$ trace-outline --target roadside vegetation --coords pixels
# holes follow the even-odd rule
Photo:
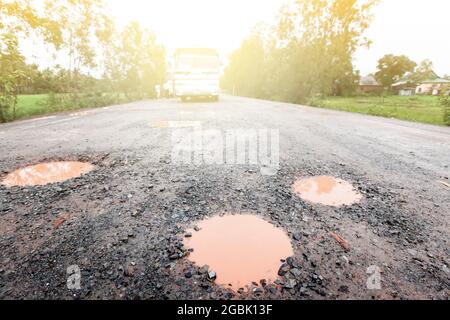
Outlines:
[[[36,116],[60,112],[88,108],[93,108],[106,106],[128,102],[133,100],[123,94],[110,93],[106,92],[98,92],[96,93],[74,93],[70,95],[64,94],[43,94],[21,95],[18,96],[15,119],[24,119]]]
[[[0,123],[46,113],[90,107],[98,107],[121,102],[155,97],[155,85],[163,83],[166,69],[165,49],[157,43],[156,36],[150,31],[141,27],[136,21],[119,30],[109,17],[103,0],[0,0]],[[58,65],[51,68],[44,68],[35,64],[29,64],[20,49],[23,42],[32,36],[40,41],[50,53],[49,59],[61,58],[65,65]]]
[[[404,56],[387,54],[380,58],[376,71],[372,76],[380,85],[382,92],[369,96],[360,92],[359,83],[361,75],[353,66],[353,57],[358,48],[371,45],[371,41],[365,37],[365,32],[371,23],[373,7],[377,4],[377,0],[293,0],[280,11],[278,21],[273,25],[259,24],[230,57],[230,62],[221,81],[222,88],[231,94],[250,97],[294,103],[400,119],[442,125],[449,125],[448,114],[448,98],[439,101],[438,97],[424,96],[400,97],[391,87],[395,82],[416,83],[438,77],[433,70],[433,63],[428,60],[417,63]],[[442,93],[450,92],[449,88]]]
[[[393,96],[356,96],[352,97],[331,97],[312,99],[308,100],[308,105],[329,109],[352,112],[411,121],[438,125],[442,125],[446,124],[442,113],[442,108],[439,97],[429,96],[415,96],[411,97]]]
[[[443,107],[443,112],[444,124],[448,126],[450,126],[450,96],[443,96],[440,98],[441,104]]]
[[[259,24],[231,56],[229,65],[226,69],[222,81],[222,87],[229,92],[239,95],[297,103],[304,103],[311,97],[318,96],[345,95],[353,92],[359,76],[352,63],[354,54],[359,47],[369,45],[370,41],[364,35],[372,20],[372,8],[378,2],[374,0],[355,1],[350,0],[296,0],[282,9],[277,22],[272,26]]]

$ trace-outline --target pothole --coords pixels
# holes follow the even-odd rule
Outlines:
[[[200,127],[202,122],[198,121],[158,121],[156,122],[152,122],[149,124],[151,128],[179,128],[183,128]]]
[[[195,229],[187,231],[192,237],[185,238],[185,247],[194,249],[188,259],[198,266],[208,265],[217,275],[216,283],[236,291],[242,288],[248,288],[254,282],[265,280],[269,283],[275,281],[281,264],[281,260],[293,256],[293,251],[289,237],[285,232],[266,221],[253,215],[228,215],[221,217],[215,217],[201,221]]]
[[[343,180],[329,176],[320,176],[299,180],[293,186],[293,191],[304,200],[313,203],[336,207],[339,207],[345,205],[351,205],[358,202],[362,199],[362,195],[356,191],[354,187],[349,183]]]
[[[79,177],[91,171],[95,168],[93,164],[82,162],[47,162],[19,169],[7,175],[3,180],[1,184],[8,187],[19,186],[40,186],[48,184],[62,182],[74,178]]]

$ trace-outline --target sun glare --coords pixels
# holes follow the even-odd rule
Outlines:
[[[180,47],[213,47],[224,53],[228,53],[237,47],[254,25],[260,21],[268,21],[274,18],[284,0],[270,1],[248,0],[243,1],[237,0],[193,0],[189,1],[183,0],[150,1],[142,0],[109,0],[112,12],[116,16],[120,23],[126,24],[129,20],[137,20],[143,25],[155,31],[159,38],[170,51]]]

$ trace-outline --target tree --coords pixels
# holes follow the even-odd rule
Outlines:
[[[375,75],[376,80],[386,87],[389,87],[396,82],[400,80],[409,72],[413,72],[417,64],[406,56],[404,55],[397,55],[387,54],[381,58],[378,62],[377,71]]]
[[[433,63],[429,60],[423,60],[417,67],[411,76],[411,78],[414,82],[418,83],[422,82],[426,80],[430,80],[438,78],[436,74],[433,69]]]
[[[12,118],[15,119],[15,109],[17,104],[18,84],[25,76],[24,70],[25,68],[25,58],[20,54],[17,37],[11,34],[3,33],[5,34],[0,34],[0,109],[0,122],[5,122],[9,117],[8,113],[12,108]]]
[[[258,97],[261,98],[263,93],[264,72],[265,60],[265,52],[263,40],[261,34],[255,33],[250,36],[242,42],[241,47],[234,52],[233,53],[230,58],[230,62],[224,73],[222,80],[222,87],[226,89],[230,92],[244,96]]]
[[[90,69],[96,66],[96,50],[103,45],[106,45],[112,36],[113,28],[113,24],[104,11],[104,0],[49,0],[47,4],[48,15],[52,20],[57,21],[60,27],[62,40],[61,47],[67,52],[68,58],[68,64],[67,68],[69,72],[68,92],[79,90],[79,76],[83,67]]]
[[[28,35],[32,32],[37,32],[38,35],[42,36],[47,43],[50,43],[58,47],[63,43],[62,34],[60,26],[57,21],[51,18],[52,9],[51,4],[54,0],[47,0],[43,1],[33,0],[0,0],[0,33],[11,33],[18,37],[21,35]],[[39,11],[35,9],[40,6],[36,4],[42,4],[42,10]]]
[[[302,102],[315,95],[340,95],[348,93],[354,89],[357,74],[353,69],[352,58],[357,48],[364,45],[369,45],[370,41],[364,37],[364,32],[368,27],[371,20],[371,10],[378,0],[297,0],[282,9],[278,22],[271,38],[251,36],[244,41],[240,49],[235,52],[231,58],[230,65],[226,72],[222,81],[223,86],[228,87],[235,85],[239,94],[270,98],[293,102]]]
[[[15,110],[17,103],[17,96],[19,92],[21,82],[26,81],[26,75],[27,67],[25,63],[25,59],[19,50],[19,38],[23,35],[29,35],[32,31],[40,35],[48,42],[56,46],[61,45],[62,39],[60,30],[56,22],[50,19],[46,15],[48,12],[45,5],[43,12],[38,12],[35,8],[36,1],[28,0],[0,0],[0,104],[0,122],[5,122],[8,118],[8,112],[12,109],[12,118],[15,118]]]
[[[105,60],[106,76],[111,82],[116,92],[124,92],[129,98],[133,95],[140,97],[150,96],[155,94],[154,89],[155,85],[163,83],[166,71],[165,51],[163,47],[157,44],[155,35],[148,30],[142,28],[138,22],[132,22],[114,36],[114,40],[110,42],[106,49],[106,56]]]

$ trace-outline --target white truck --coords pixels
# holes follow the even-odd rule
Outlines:
[[[194,98],[207,98],[215,101],[219,101],[220,87],[219,83],[220,75],[220,59],[217,50],[206,48],[185,48],[176,50],[174,58],[173,83],[175,95],[185,101]]]

